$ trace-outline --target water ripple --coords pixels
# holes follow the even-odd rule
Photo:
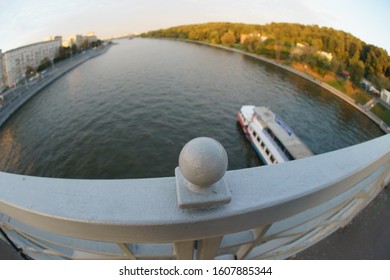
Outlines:
[[[243,55],[192,44],[161,40],[135,39],[121,41],[105,54],[83,64],[43,90],[6,123],[0,130],[0,170],[10,172],[53,177],[82,178],[129,178],[173,176],[180,151],[185,143],[195,137],[204,136],[213,137],[223,144],[229,156],[229,169],[245,168],[262,164],[243,135],[236,121],[236,113],[243,104],[265,105],[281,116],[307,144],[317,154],[341,148],[374,138],[383,134],[370,120],[326,91],[290,73]]]

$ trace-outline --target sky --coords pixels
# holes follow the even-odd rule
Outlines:
[[[92,31],[100,38],[115,35],[133,33],[140,33],[179,25],[212,22],[237,22],[255,24],[264,24],[272,22],[283,22],[309,24],[315,24],[345,31],[368,43],[385,49],[390,55],[390,0],[239,0],[0,0],[0,48],[4,52],[25,45],[41,41],[50,36],[61,35],[65,39],[74,34],[85,34]]]

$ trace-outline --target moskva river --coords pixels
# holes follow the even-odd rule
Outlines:
[[[229,161],[228,169],[238,169],[261,165],[260,160],[244,136],[236,120],[236,114],[242,105],[266,105],[287,123],[315,154],[324,153],[366,141],[384,134],[377,126],[362,114],[321,88],[293,74],[243,55],[215,48],[194,44],[167,40],[145,39],[121,40],[106,53],[79,66],[46,88],[34,97],[0,128],[0,170],[13,173],[52,177],[77,178],[135,178],[173,176],[180,152],[184,144],[195,137],[204,136],[212,137],[222,143],[228,153]]]

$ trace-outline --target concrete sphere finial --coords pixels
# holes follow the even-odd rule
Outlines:
[[[226,151],[222,145],[217,141],[211,138],[205,137],[199,137],[188,142],[183,148],[179,156],[179,167],[182,174],[186,180],[195,185],[201,187],[207,187],[219,181],[224,175],[227,169],[228,159]]]

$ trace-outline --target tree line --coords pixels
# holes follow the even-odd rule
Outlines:
[[[101,46],[103,43],[103,41],[99,39],[95,41],[89,42],[89,40],[85,38],[79,47],[75,44],[74,43],[70,46],[66,47],[60,46],[57,55],[54,59],[55,64],[56,63],[60,61],[71,57],[71,56],[89,49]]]
[[[221,22],[179,26],[149,32],[140,35],[144,37],[162,37],[195,40],[207,42],[214,44],[221,44],[242,49],[249,52],[266,56],[274,59],[288,61],[298,61],[310,65],[314,70],[323,75],[330,71],[341,75],[347,73],[353,83],[358,85],[363,77],[367,78],[383,88],[390,88],[390,58],[386,50],[376,46],[368,44],[346,32],[316,25],[306,25],[290,23],[273,23],[261,25]],[[320,51],[333,54],[330,60],[319,54]],[[247,36],[245,41],[241,42],[242,34],[254,34],[258,36]]]
[[[103,41],[99,39],[95,41],[89,42],[86,38],[79,47],[75,43],[67,47],[60,46],[55,57],[52,62],[51,58],[46,57],[39,63],[38,67],[35,68],[31,66],[27,66],[24,74],[27,80],[31,77],[36,76],[38,72],[41,72],[53,66],[53,63],[57,63],[61,61],[69,58],[73,55],[75,55],[89,49],[101,46],[103,43]]]

